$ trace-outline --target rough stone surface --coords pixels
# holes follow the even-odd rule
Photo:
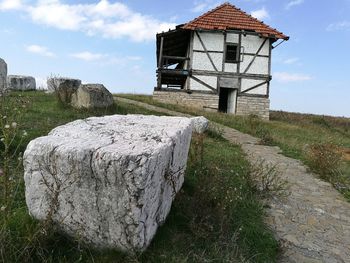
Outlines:
[[[299,161],[282,155],[279,147],[260,145],[260,140],[247,134],[242,133],[234,129],[211,122],[211,125],[216,125],[223,133],[223,137],[232,143],[240,144],[252,164],[258,164],[262,161],[277,168],[280,172],[281,178],[287,182],[287,193],[283,196],[276,196],[266,201],[266,222],[273,231],[282,248],[278,262],[285,263],[317,262],[338,263],[350,262],[350,204],[332,185],[317,178],[317,176],[308,172],[306,167]],[[123,99],[118,97],[118,100],[144,107],[150,110],[172,115],[189,117],[189,115],[130,100]]]
[[[48,92],[51,93],[56,93],[61,102],[68,104],[70,104],[72,100],[72,96],[78,89],[81,84],[81,80],[77,79],[65,78],[50,78],[47,80],[47,84]]]
[[[5,90],[7,87],[7,66],[6,62],[2,59],[0,57],[0,94],[2,94]]]
[[[192,126],[190,118],[131,115],[123,116],[116,115],[99,118],[95,117],[76,121],[56,128],[50,132],[48,136],[38,138],[30,142],[24,155],[24,175],[26,190],[26,201],[31,215],[40,220],[44,220],[51,212],[53,220],[68,234],[102,248],[117,248],[128,251],[143,250],[149,245],[158,227],[165,221],[175,195],[182,186],[192,131]]]
[[[101,108],[108,107],[112,105],[113,105],[113,97],[111,93],[101,84],[87,84],[85,85],[81,85],[74,95],[72,97],[72,106],[76,108]]]
[[[239,115],[256,115],[265,120],[269,120],[270,101],[268,98],[262,97],[240,96],[238,96],[237,99],[236,114]]]
[[[218,108],[219,96],[215,94],[198,93],[198,92],[189,93],[182,91],[160,91],[158,90],[153,92],[153,99],[159,101],[159,102],[177,104],[200,109],[211,110],[216,111]]]
[[[205,117],[201,116],[199,117],[195,117],[191,118],[192,123],[193,127],[193,131],[201,134],[208,130],[209,126],[209,122]]]
[[[36,81],[34,77],[28,76],[13,75],[9,75],[7,78],[7,87],[9,90],[20,91],[27,91],[36,90]]]
[[[200,93],[193,91],[192,93],[188,93],[184,91],[169,91],[157,90],[153,92],[153,99],[163,103],[167,103],[178,104],[190,107],[201,109],[208,111],[217,111],[219,102],[219,96],[215,94],[205,93]],[[249,115],[253,114],[258,116],[265,120],[269,119],[270,100],[264,97],[242,96],[237,96],[236,113],[238,115]]]

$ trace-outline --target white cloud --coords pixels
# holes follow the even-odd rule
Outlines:
[[[263,8],[251,12],[251,16],[252,16],[260,20],[266,19],[270,18],[270,16],[268,12],[265,8],[264,6]]]
[[[312,78],[312,77],[308,75],[295,73],[280,72],[276,72],[272,75],[276,78],[277,81],[286,83],[289,82],[295,82],[311,80]]]
[[[285,7],[287,10],[295,6],[300,5],[305,2],[303,1],[305,0],[291,0],[293,1],[289,1]]]
[[[86,51],[82,52],[76,53],[69,55],[72,57],[86,61],[95,61],[100,60],[106,57],[107,57],[107,55],[98,53],[93,53]]]
[[[350,21],[341,21],[343,22],[334,23],[330,24],[326,29],[328,31],[335,31],[350,30]]]
[[[125,66],[129,63],[131,63],[142,60],[142,57],[138,56],[132,56],[118,57],[112,54],[92,53],[94,52],[86,51],[82,51],[84,52],[79,52],[71,54],[70,53],[70,57],[71,57],[88,62],[94,62],[102,66],[107,66],[117,64],[121,66]]]
[[[220,1],[208,0],[198,1],[198,0],[194,2],[194,5],[192,9],[191,7],[191,12],[198,13],[206,11],[214,8],[220,4],[221,3]]]
[[[154,39],[157,32],[167,31],[175,27],[174,23],[161,21],[155,18],[133,11],[125,4],[118,2],[113,3],[107,0],[100,0],[99,2],[91,4],[67,4],[63,3],[59,0],[40,0],[34,5],[19,5],[23,12],[27,13],[31,20],[35,23],[63,30],[77,31],[81,31],[89,35],[101,35],[107,38],[121,38],[125,37],[137,42],[146,41]],[[2,2],[11,3],[19,0],[7,0]]]
[[[290,58],[283,61],[284,64],[293,64],[299,61],[300,59],[296,57],[292,58]]]
[[[3,0],[1,1],[0,2],[0,10],[4,11],[9,10],[16,10],[21,9],[23,5],[21,0]]]
[[[30,46],[26,46],[26,50],[29,52],[37,54],[48,57],[54,57],[56,56],[53,52],[49,51],[47,47],[42,46],[38,45],[28,45]]]

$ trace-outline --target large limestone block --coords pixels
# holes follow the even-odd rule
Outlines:
[[[0,57],[0,94],[2,94],[5,90],[7,87],[7,66],[6,62],[2,59]]]
[[[65,103],[66,104],[70,104],[72,100],[72,96],[78,89],[81,84],[81,80],[77,79],[65,78],[50,78],[47,80],[48,92],[54,92],[61,102]]]
[[[77,91],[72,97],[72,106],[76,108],[85,108],[89,109],[96,108],[104,108],[113,105],[113,97],[111,93],[101,84],[88,84],[84,85],[81,85]]]
[[[35,90],[36,88],[36,81],[34,77],[28,76],[13,75],[9,75],[7,78],[7,87],[9,90],[20,91],[26,91]]]
[[[127,251],[143,250],[147,248],[155,234],[157,229],[165,220],[169,212],[175,195],[182,186],[192,131],[191,120],[187,118],[132,115],[96,117],[76,121],[56,128],[50,132],[48,136],[38,138],[30,142],[24,154],[24,172],[26,201],[30,214],[40,220],[45,220],[49,214],[62,230],[70,235],[101,248],[116,248]]]

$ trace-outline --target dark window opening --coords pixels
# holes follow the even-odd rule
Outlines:
[[[239,61],[239,48],[237,44],[226,44],[226,51],[225,62],[228,63],[238,63]]]

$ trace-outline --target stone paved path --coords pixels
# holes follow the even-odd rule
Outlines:
[[[223,130],[223,137],[229,141],[236,144],[240,144],[243,150],[247,155],[250,163],[257,163],[262,160],[273,165],[276,165],[281,173],[281,177],[287,181],[289,194],[283,197],[275,197],[269,200],[266,221],[281,244],[282,251],[279,262],[308,263],[324,262],[328,263],[339,262],[350,262],[350,203],[345,200],[342,195],[338,192],[329,184],[318,179],[313,175],[307,172],[306,168],[300,161],[283,156],[279,148],[275,147],[260,145],[258,139],[233,129],[214,123]],[[154,111],[161,112],[169,115],[188,116],[188,115],[153,106],[143,103],[125,99],[119,98],[117,100],[138,105]]]

